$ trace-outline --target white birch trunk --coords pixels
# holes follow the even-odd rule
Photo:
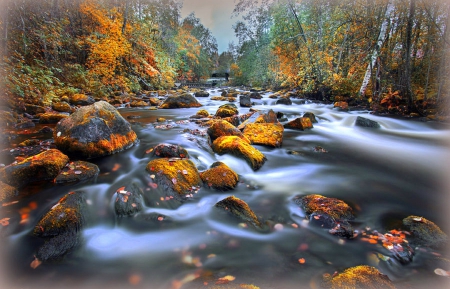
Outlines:
[[[389,1],[386,8],[385,17],[382,23],[377,41],[377,43],[372,53],[369,64],[368,64],[364,78],[361,87],[359,91],[359,95],[363,96],[364,95],[368,85],[371,77],[372,67],[374,67],[380,50],[383,45],[387,30],[388,25],[390,20],[390,16],[392,12],[394,9],[394,5]]]

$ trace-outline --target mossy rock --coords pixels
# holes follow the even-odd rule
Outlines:
[[[63,197],[54,205],[50,209],[39,221],[34,228],[33,233],[35,236],[44,237],[53,237],[66,232],[71,231],[78,232],[82,229],[86,222],[87,206],[85,195],[85,193],[80,191],[73,191],[75,192],[70,192]]]
[[[187,93],[177,96],[170,96],[161,104],[159,108],[162,109],[184,108],[196,107],[200,107],[202,106],[194,96],[188,93]]]
[[[314,128],[310,118],[308,117],[300,117],[302,118],[297,118],[289,122],[284,125],[285,128],[302,130]]]
[[[75,248],[81,244],[81,237],[79,233],[75,231],[72,230],[65,232],[51,238],[46,239],[45,243],[39,247],[34,257],[41,262],[44,261],[55,260],[60,259],[70,252]]]
[[[8,111],[4,111],[0,110],[0,128],[7,128],[12,127],[17,123],[17,119],[15,118],[13,113]]]
[[[250,166],[254,171],[260,169],[265,162],[267,158],[261,152],[252,146],[245,140],[236,136],[222,136],[213,141],[213,151],[220,155],[228,153],[237,157],[243,158]]]
[[[43,106],[30,104],[25,104],[23,107],[23,112],[25,112],[29,114],[34,115],[41,113],[45,113],[45,108]]]
[[[211,124],[207,131],[207,132],[211,139],[213,141],[218,138],[222,136],[236,136],[244,140],[245,142],[250,143],[250,141],[246,138],[242,132],[233,125],[227,121],[223,120],[213,120],[215,121],[211,121]]]
[[[416,245],[434,248],[440,248],[448,243],[448,237],[436,224],[429,220],[423,217],[411,215],[403,219],[403,224],[412,234],[412,238],[410,242]]]
[[[310,119],[311,121],[311,123],[318,123],[318,122],[314,113],[310,112],[305,112],[302,117],[306,117]]]
[[[252,144],[261,145],[272,147],[281,147],[283,140],[283,136],[284,128],[282,124],[278,123],[249,123],[245,128],[243,132],[244,136],[245,136],[250,140]]]
[[[282,97],[276,101],[276,104],[279,105],[279,104],[286,105],[292,105],[292,101],[289,97],[283,96],[285,97]]]
[[[17,196],[18,192],[18,191],[16,188],[5,183],[0,181],[0,203],[2,203],[9,200],[14,197]]]
[[[348,106],[349,106],[347,102],[343,101],[338,101],[334,103],[334,108],[339,108],[341,110],[346,111],[348,110]]]
[[[149,106],[149,103],[145,102],[147,101],[141,100],[133,100],[130,104],[131,107],[144,107]]]
[[[256,92],[251,92],[249,96],[250,98],[255,99],[262,99],[262,95],[258,92],[254,91]]]
[[[233,190],[237,185],[239,181],[238,175],[229,167],[225,163],[219,162],[214,162],[208,170],[200,173],[200,176],[205,185],[213,189],[220,191],[224,191]]]
[[[246,202],[234,196],[230,196],[216,203],[214,207],[220,208],[228,212],[234,216],[247,223],[258,229],[262,229],[262,225],[255,214],[250,208]]]
[[[147,164],[146,169],[154,178],[154,180],[163,190],[175,192],[178,195],[182,195],[191,194],[194,190],[195,187],[200,187],[202,183],[199,173],[193,162],[186,159],[176,159],[161,158],[152,160]]]
[[[69,115],[61,113],[44,113],[39,116],[39,123],[42,124],[55,124],[59,122],[61,120],[68,117]]]
[[[201,90],[202,91],[197,91],[194,93],[195,97],[208,97],[210,95],[207,91]]]
[[[252,103],[249,95],[248,94],[246,95],[240,95],[239,98],[239,103],[241,107],[252,107]]]
[[[138,142],[137,135],[131,128],[130,123],[125,120],[113,106],[103,100],[92,105],[79,108],[76,112],[58,123],[53,134],[55,145],[62,151],[70,155],[89,159],[113,154],[131,147]]]
[[[243,130],[244,130],[245,126],[250,123],[277,123],[279,122],[277,116],[277,114],[271,109],[267,111],[260,111],[252,112],[252,115],[248,117],[245,121],[238,126],[238,129]]]
[[[238,108],[233,104],[229,103],[227,104],[221,105],[217,110],[215,114],[216,117],[227,117],[239,114]]]
[[[95,102],[94,98],[90,96],[83,94],[73,94],[75,95],[71,96],[69,102],[73,105],[77,105],[84,106],[94,104]]]
[[[151,156],[155,157],[168,158],[189,158],[189,155],[187,150],[182,147],[178,145],[169,144],[165,143],[162,143],[157,145],[151,149]]]
[[[387,276],[383,274],[377,269],[373,267],[365,265],[362,265],[349,268],[340,273],[333,275],[332,277],[327,275],[323,281],[323,287],[327,289],[381,289],[379,288],[388,289],[394,289],[396,288],[392,282]]]
[[[158,106],[162,103],[161,102],[158,98],[154,97],[152,97],[148,99],[151,106]]]
[[[56,149],[51,149],[27,158],[17,163],[5,167],[0,170],[0,178],[6,183],[15,187],[20,187],[32,182],[48,180],[53,180],[69,161],[68,157],[60,151]]]
[[[142,191],[135,183],[132,183],[118,189],[114,195],[115,200],[114,201],[114,206],[115,212],[117,216],[131,216],[137,213],[142,210],[143,206],[143,202]]]
[[[199,118],[206,118],[210,117],[210,115],[208,111],[204,109],[202,109],[198,111],[195,116]]]
[[[70,105],[70,104],[64,101],[59,102],[55,103],[52,105],[52,109],[58,112],[67,112],[69,113],[73,111],[73,109]]]
[[[325,229],[329,229],[329,233],[338,236],[348,238],[353,238],[353,229],[349,221],[354,218],[353,211],[351,207],[343,201],[335,198],[330,198],[315,194],[303,196],[296,196],[293,201],[302,208],[311,224]]]
[[[80,182],[95,178],[97,177],[100,171],[98,166],[94,164],[84,161],[75,161],[67,164],[60,173],[55,179],[55,183],[59,184],[66,183]]]

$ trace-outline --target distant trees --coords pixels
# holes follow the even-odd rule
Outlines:
[[[365,1],[344,0],[340,1],[322,0],[285,1],[265,0],[261,2],[250,0],[238,0],[235,7],[235,13],[243,15],[243,20],[234,26],[236,35],[239,40],[237,49],[238,55],[234,69],[243,73],[235,79],[237,84],[270,85],[277,87],[294,87],[305,94],[321,99],[353,98],[372,103],[374,107],[380,104],[386,108],[393,106],[389,100],[395,92],[396,99],[406,103],[405,112],[417,111],[417,106],[439,100],[449,93],[449,80],[448,59],[450,50],[449,23],[450,4],[442,1],[424,0],[407,0],[401,1],[387,0]]]
[[[1,50],[3,58],[2,69],[4,73],[2,81],[6,88],[6,94],[2,96],[3,100],[18,106],[23,102],[34,103],[48,103],[63,96],[79,92],[91,93],[99,97],[105,97],[115,92],[125,92],[172,87],[175,81],[180,78],[199,79],[208,76],[214,68],[217,61],[217,42],[208,29],[203,26],[193,14],[182,21],[180,15],[181,3],[175,0],[129,0],[125,1],[107,0],[16,0],[5,0],[1,8],[0,36],[2,40]]]

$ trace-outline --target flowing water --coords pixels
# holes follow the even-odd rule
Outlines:
[[[375,116],[366,111],[349,112],[337,111],[331,105],[294,101],[293,106],[277,105],[265,95],[253,108],[280,111],[290,120],[302,116],[305,111],[313,112],[318,120],[313,129],[305,131],[285,129],[282,148],[255,146],[267,156],[267,162],[255,173],[244,160],[227,155],[216,155],[195,142],[183,129],[206,129],[187,121],[199,108],[150,111],[138,108],[123,108],[119,110],[124,117],[139,116],[131,123],[140,140],[138,145],[124,152],[91,161],[100,167],[101,172],[95,181],[73,185],[42,184],[25,188],[19,203],[4,208],[2,215],[17,216],[34,201],[38,206],[29,211],[29,217],[21,223],[11,222],[2,240],[2,248],[6,253],[4,270],[12,285],[22,288],[60,288],[64,287],[85,288],[212,288],[217,279],[229,275],[237,278],[227,285],[252,284],[261,288],[318,288],[323,275],[361,264],[374,265],[400,288],[446,287],[448,278],[434,274],[436,268],[450,270],[449,263],[441,264],[435,256],[442,253],[417,249],[412,263],[403,265],[393,260],[381,261],[373,254],[386,252],[379,246],[358,240],[341,240],[322,229],[310,226],[304,219],[304,212],[291,201],[296,195],[317,194],[342,199],[354,208],[356,218],[352,224],[357,230],[373,229],[383,233],[400,225],[402,219],[410,215],[422,216],[448,229],[448,187],[450,126],[440,123]],[[148,186],[149,176],[145,169],[150,157],[146,150],[162,142],[181,145],[188,150],[191,158],[200,170],[205,170],[215,161],[222,161],[239,174],[241,182],[233,192],[218,192],[203,188],[180,207],[151,196],[155,192]],[[86,191],[92,216],[88,226],[83,231],[83,245],[61,261],[45,263],[34,269],[29,268],[34,252],[41,243],[29,235],[39,218],[64,195],[73,190]],[[232,194],[248,203],[255,213],[270,225],[270,232],[258,232],[214,208],[215,203]],[[133,218],[117,218],[114,214],[114,192],[129,181],[139,184],[146,193],[145,209]],[[376,121],[381,125],[380,129],[361,128],[353,125],[357,116],[363,116]],[[199,98],[207,111],[212,115],[223,102]],[[161,130],[153,125],[158,117],[164,117],[174,128]],[[324,148],[327,152],[314,151],[317,146]],[[240,113],[247,113],[249,108],[240,108]],[[210,91],[212,95],[220,95],[219,91]]]

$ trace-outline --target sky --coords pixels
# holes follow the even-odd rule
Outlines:
[[[183,18],[187,16],[192,12],[195,12],[195,16],[200,19],[201,23],[206,27],[209,28],[215,38],[217,39],[219,54],[228,49],[228,45],[232,40],[237,44],[237,39],[234,35],[234,31],[231,26],[237,21],[236,17],[230,18],[235,5],[234,0],[183,0],[183,7],[181,11],[181,15]]]

